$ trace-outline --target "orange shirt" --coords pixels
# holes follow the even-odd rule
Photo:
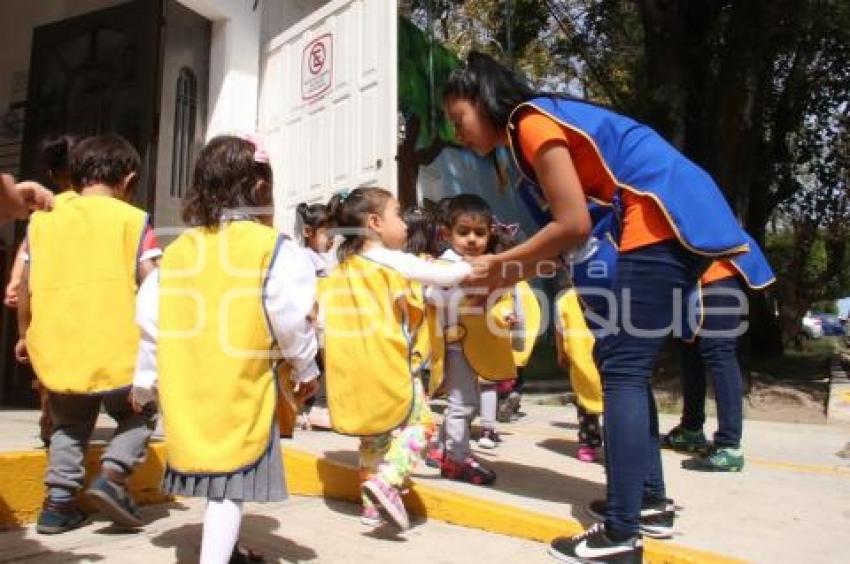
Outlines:
[[[729,260],[715,260],[709,267],[700,279],[701,284],[705,285],[728,278],[737,276],[738,272]]]
[[[520,149],[525,160],[533,164],[535,156],[542,146],[550,141],[564,143],[568,148],[584,192],[587,197],[610,203],[617,187],[615,181],[609,173],[593,143],[587,137],[575,130],[561,125],[542,113],[531,109],[519,118],[518,127]],[[656,202],[651,197],[635,194],[623,189],[622,194],[624,213],[620,250],[627,251],[673,238],[675,234],[668,221]]]

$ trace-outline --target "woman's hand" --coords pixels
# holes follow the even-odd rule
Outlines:
[[[472,265],[472,272],[463,283],[464,287],[482,288],[486,289],[488,293],[500,288],[510,285],[509,281],[505,279],[501,262],[498,258],[498,255],[488,255],[490,254],[476,257],[469,257],[465,259]]]

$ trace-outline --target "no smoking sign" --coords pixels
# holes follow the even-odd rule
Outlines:
[[[302,99],[307,100],[316,99],[331,88],[333,81],[333,45],[332,34],[326,34],[313,40],[304,48],[302,56],[302,71],[301,75],[302,93]]]

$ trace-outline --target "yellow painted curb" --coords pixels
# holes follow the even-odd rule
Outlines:
[[[43,482],[47,461],[47,451],[0,452],[0,526],[19,525],[35,522],[44,498],[45,490]],[[169,499],[160,492],[159,486],[165,466],[164,444],[151,445],[145,462],[137,468],[130,482],[130,490],[134,498],[141,504],[161,503]],[[91,448],[86,457],[87,476],[93,477],[98,469],[102,448]]]
[[[557,536],[572,535],[580,532],[584,529],[577,521],[541,514],[490,500],[453,492],[414,481],[409,493],[405,497],[405,505],[411,513],[458,525],[547,543]],[[290,492],[299,495],[320,495],[331,498],[349,500],[359,500],[359,479],[356,469],[323,459],[299,450],[284,448],[285,469]],[[654,564],[715,564],[738,563],[744,561],[704,551],[684,547],[671,543],[647,539],[645,545],[645,561]]]
[[[577,534],[583,529],[577,521],[537,513],[490,500],[453,492],[421,483],[414,483],[404,500],[411,513],[458,525],[546,543],[557,536]],[[46,453],[42,451],[0,453],[0,525],[19,525],[34,522],[44,497],[43,477],[46,465]],[[284,448],[284,467],[290,494],[318,496],[349,501],[359,501],[359,477],[356,469],[292,448]],[[160,503],[168,499],[159,490],[165,459],[164,444],[152,444],[147,459],[136,471],[131,481],[131,492],[140,504]],[[720,564],[742,562],[716,554],[649,539],[645,543],[645,560],[652,564]],[[90,476],[96,472],[101,450],[93,448],[87,457],[87,469]]]

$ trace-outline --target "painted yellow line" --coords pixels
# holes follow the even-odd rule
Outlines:
[[[758,467],[802,473],[847,477],[850,477],[850,465],[838,465],[832,466],[803,464],[757,458],[746,456],[746,463]],[[548,439],[560,439],[571,438],[575,436],[575,431],[566,428],[563,434],[542,431],[539,427],[514,428],[508,433],[501,433],[505,436],[518,435],[525,437],[532,437]],[[663,448],[662,452],[679,457],[691,456],[685,453],[678,453]]]
[[[405,498],[406,507],[414,514],[458,525],[546,543],[558,536],[576,534],[583,529],[577,521],[534,512],[490,500],[449,491],[422,483],[414,483]],[[42,451],[0,453],[0,525],[19,525],[33,522],[37,516],[44,494],[42,481],[46,464],[46,454]],[[319,496],[350,501],[359,501],[359,479],[356,469],[289,447],[284,449],[284,463],[289,491],[295,495]],[[650,540],[646,542],[645,561],[654,564],[723,564],[743,561],[705,551],[688,548],[673,543]],[[164,466],[164,446],[154,443],[144,464],[137,469],[130,483],[133,496],[142,504],[160,503],[168,499],[158,490]],[[100,454],[99,449],[92,449],[87,458],[87,475],[92,476],[97,470]]]
[[[45,495],[43,480],[46,468],[47,457],[45,451],[0,452],[0,525],[19,525],[35,522]],[[160,444],[153,444],[144,463],[137,468],[130,482],[130,490],[134,498],[141,504],[161,503],[169,499],[160,492],[159,484],[165,467],[164,445]],[[86,456],[87,476],[91,478],[97,474],[102,449],[92,448]]]
[[[809,465],[768,460],[748,457],[746,461],[747,463],[761,467],[775,469],[792,471],[793,472],[837,476],[846,477],[850,478],[850,466],[831,466]]]

